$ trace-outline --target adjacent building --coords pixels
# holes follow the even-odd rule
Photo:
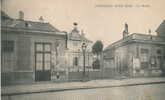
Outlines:
[[[65,61],[66,39],[66,34],[63,32],[52,26],[51,24],[44,21],[43,17],[40,17],[39,21],[29,21],[24,19],[24,14],[21,10],[19,13],[19,18],[17,19],[10,18],[9,16],[2,11],[1,12],[1,48],[2,52],[1,59],[2,65],[1,69],[1,73],[2,85],[23,82],[25,83],[37,81],[48,81],[52,79],[54,77],[57,65],[63,66],[66,63],[62,62]],[[56,60],[58,59],[64,59],[62,60]]]
[[[66,55],[67,63],[68,71],[71,72],[76,72],[83,71],[83,65],[84,67],[83,62],[84,62],[82,47],[82,46],[84,42],[86,46],[85,55],[85,65],[87,70],[91,70],[92,68],[93,59],[93,55],[91,51],[92,46],[93,42],[85,37],[85,33],[82,31],[84,30],[80,31],[79,31],[77,27],[77,23],[74,23],[74,28],[70,31],[72,32],[68,32],[67,37],[67,48]]]
[[[121,39],[118,41],[109,45],[109,46],[105,48],[104,53],[104,66],[105,68],[109,68],[114,71],[114,76],[127,76],[131,77],[148,76],[158,76],[162,75],[165,68],[164,61],[165,63],[165,40],[163,40],[162,35],[164,35],[165,29],[165,28],[164,21],[157,30],[158,36],[152,35],[150,30],[148,34],[143,34],[135,33],[129,34],[128,30],[128,26],[129,25],[125,24],[125,29],[123,32],[123,39]]]

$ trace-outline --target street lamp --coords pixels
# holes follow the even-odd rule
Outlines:
[[[83,57],[84,58],[83,61],[83,77],[85,80],[85,52],[87,47],[86,43],[83,43],[82,45]]]

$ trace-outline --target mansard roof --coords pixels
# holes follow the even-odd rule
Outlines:
[[[59,30],[51,25],[50,23],[37,22],[24,20],[14,19],[16,20],[8,20],[2,21],[2,26],[7,27],[15,28],[22,29],[34,30],[45,31],[59,32]]]
[[[61,33],[61,31],[56,28],[49,23],[47,22],[32,21],[26,20],[14,19],[9,17],[8,15],[3,12],[1,13],[4,13],[0,16],[4,18],[2,19],[1,22],[2,29],[8,29],[17,30],[32,31],[38,31],[42,33],[43,32],[50,32],[54,34],[55,33]]]

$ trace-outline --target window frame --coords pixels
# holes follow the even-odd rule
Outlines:
[[[35,70],[37,70],[37,54],[42,54],[42,69],[39,71],[47,70],[45,65],[46,61],[45,59],[45,55],[47,54],[51,55],[50,56],[49,60],[50,58],[49,64],[49,66],[50,64],[49,69],[51,69],[51,56],[52,44],[49,42],[35,42]],[[42,45],[42,50],[38,51],[37,50],[37,46],[38,44]],[[50,47],[50,51],[45,51],[45,45],[49,45]]]
[[[150,52],[148,48],[141,48],[140,51],[140,58],[141,68],[144,69],[148,68],[149,62],[149,52]]]
[[[78,57],[74,57],[73,60],[73,66],[79,66],[79,58]]]
[[[141,62],[149,62],[148,55],[149,57],[149,49],[145,48],[141,48],[140,51],[141,58]],[[144,52],[144,50],[145,50],[145,51]]]

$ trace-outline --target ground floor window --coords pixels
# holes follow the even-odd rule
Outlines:
[[[149,60],[148,55],[149,57],[148,53],[149,55],[149,50],[144,48],[142,48],[141,51],[141,68],[144,69],[148,68]]]
[[[157,67],[160,68],[161,66],[162,60],[161,62],[162,58],[161,56],[157,56]]]
[[[36,70],[50,70],[51,64],[51,44],[49,43],[36,43],[35,46],[36,50],[35,48],[35,55],[36,61],[35,59],[36,63]]]
[[[78,66],[78,57],[74,57],[73,60],[73,66]]]

